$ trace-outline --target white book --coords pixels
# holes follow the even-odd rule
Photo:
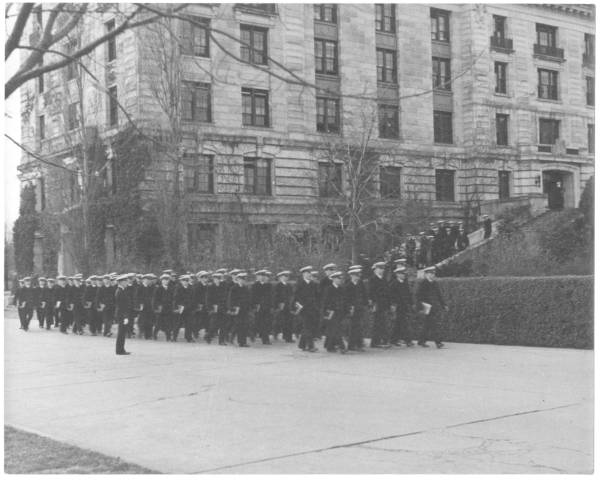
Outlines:
[[[422,306],[423,306],[423,310],[422,310],[425,315],[427,315],[430,313],[432,306],[433,305],[423,302],[421,302]]]

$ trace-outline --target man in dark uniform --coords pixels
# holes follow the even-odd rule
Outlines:
[[[223,274],[215,271],[212,275],[213,284],[208,287],[207,292],[207,303],[209,310],[210,324],[209,329],[205,337],[206,342],[210,344],[212,340],[218,333],[219,341],[219,345],[226,345],[226,341],[229,330],[228,319],[226,314],[227,306],[227,295],[228,293],[226,285],[222,283]]]
[[[115,295],[115,319],[118,325],[118,330],[116,342],[116,355],[129,355],[130,352],[125,351],[125,341],[128,328],[128,324],[132,321],[131,316],[133,309],[133,303],[132,290],[127,288],[129,276],[127,275],[122,275],[117,278],[118,286]]]
[[[319,315],[320,309],[318,293],[318,284],[312,280],[313,267],[307,266],[300,269],[303,278],[297,282],[294,294],[293,307],[294,305],[294,313],[299,316],[302,326],[298,347],[304,351],[315,352],[318,350],[314,347],[314,336],[319,324]]]
[[[469,238],[466,232],[462,226],[462,223],[459,228],[459,231],[457,239],[457,247],[458,251],[462,251],[466,249],[469,245],[470,243]]]
[[[326,336],[324,346],[328,352],[335,352],[338,348],[341,353],[346,353],[346,346],[342,338],[342,322],[346,314],[346,305],[344,291],[342,284],[342,271],[335,271],[330,275],[331,285],[326,288],[323,297],[323,307],[326,326],[325,332]]]
[[[35,304],[35,292],[32,286],[31,278],[26,276],[23,280],[23,285],[18,294],[18,302],[17,306],[22,330],[28,331],[30,321],[33,315]]]
[[[490,238],[492,231],[492,221],[489,217],[488,215],[483,215],[483,223],[484,235],[484,239],[486,239]]]
[[[196,274],[197,281],[193,288],[194,292],[194,303],[196,306],[195,319],[193,335],[194,339],[198,339],[200,330],[204,329],[206,334],[208,330],[207,298],[208,282],[208,272],[204,271],[201,271]]]
[[[394,271],[395,277],[390,283],[389,288],[392,317],[393,317],[391,339],[391,345],[400,346],[400,340],[404,340],[405,344],[410,348],[413,344],[409,328],[409,316],[413,309],[413,303],[412,298],[408,284],[406,280],[406,267],[398,265]]]
[[[435,280],[435,267],[430,267],[424,270],[425,279],[418,284],[416,294],[416,299],[417,303],[420,307],[420,315],[424,316],[423,323],[423,329],[420,336],[418,344],[424,347],[428,347],[427,342],[428,339],[433,339],[438,348],[443,348],[439,325],[442,310],[448,312],[448,308],[442,296],[439,286]]]
[[[283,338],[286,343],[293,343],[293,329],[291,313],[290,312],[293,295],[293,291],[292,287],[288,282],[291,272],[286,270],[277,273],[276,277],[278,281],[273,288],[273,304],[275,312],[275,322],[274,331],[276,340],[279,331],[281,331]]]
[[[190,278],[187,274],[180,277],[180,285],[175,289],[173,301],[173,309],[178,318],[172,336],[172,340],[176,343],[179,330],[183,325],[184,329],[184,338],[189,343],[194,342],[192,331],[192,325],[193,315],[195,308],[194,297],[192,288],[189,286]]]
[[[345,288],[346,292],[346,304],[349,310],[349,323],[348,346],[348,350],[353,351],[364,351],[363,336],[363,325],[366,308],[368,304],[367,291],[366,287],[361,278],[362,269],[358,265],[358,268],[351,268],[348,272],[350,279]]]
[[[55,278],[47,278],[47,287],[48,303],[46,308],[49,316],[46,320],[48,325],[56,327],[59,327],[59,314],[55,306],[56,301],[55,300],[56,291],[57,287]]]
[[[111,276],[107,274],[102,277],[102,283],[98,289],[95,302],[97,311],[101,319],[103,327],[103,336],[111,336],[112,334],[111,330],[113,318],[114,306],[114,296],[115,292],[114,288],[111,284]]]
[[[140,336],[143,336],[146,340],[153,338],[154,315],[152,307],[152,300],[154,288],[151,286],[152,276],[151,274],[146,274],[142,276],[142,281],[141,285],[137,287],[134,299],[134,303],[137,307],[139,311],[138,325],[140,332]]]
[[[42,317],[42,322],[41,327],[45,327],[49,330],[54,321],[53,316],[53,296],[53,279],[45,279],[43,277],[39,279],[40,285],[39,308],[41,309]],[[52,285],[50,281],[52,280]]]
[[[257,280],[252,286],[251,290],[252,304],[255,314],[257,330],[263,344],[267,345],[272,343],[270,342],[271,320],[272,296],[272,286],[269,280],[270,273],[266,270],[260,270],[255,273]]]
[[[158,332],[162,330],[166,336],[166,341],[171,341],[171,333],[173,329],[172,321],[173,313],[173,288],[170,283],[170,275],[165,273],[160,276],[160,285],[155,288],[152,299],[152,308],[155,314],[156,322],[153,334],[153,338],[157,340]]]
[[[67,328],[71,325],[72,313],[71,294],[71,290],[68,284],[68,279],[64,276],[57,277],[59,287],[57,290],[57,307],[60,312],[60,332],[67,335]]]
[[[71,287],[70,304],[72,307],[73,323],[72,332],[83,336],[83,327],[85,323],[85,313],[83,301],[84,295],[84,288],[82,282],[82,274],[78,274],[73,277],[73,286]]]
[[[369,281],[368,288],[369,305],[373,314],[373,324],[370,347],[373,348],[388,348],[387,339],[387,332],[386,317],[389,307],[389,297],[388,286],[384,276],[385,262],[377,262],[371,267],[374,274]]]
[[[320,338],[325,334],[326,323],[324,319],[324,314],[323,301],[325,292],[332,283],[330,276],[337,270],[337,265],[333,263],[328,263],[323,268],[324,276],[319,282],[319,286],[318,290],[320,311],[319,318],[319,325],[318,332],[315,336],[315,338]]]
[[[97,332],[101,330],[98,319],[99,319],[99,313],[96,309],[95,301],[97,295],[98,287],[96,282],[98,278],[94,275],[88,278],[89,284],[84,288],[83,299],[83,306],[89,327],[90,332],[92,336],[96,336]]]
[[[34,289],[34,299],[37,320],[39,324],[39,328],[42,329],[44,328],[45,320],[45,311],[42,298],[47,290],[46,277],[38,277],[38,285]]]
[[[413,267],[416,265],[416,241],[415,237],[410,233],[406,242],[406,257],[408,266]]]
[[[251,291],[245,283],[247,276],[245,272],[237,270],[232,276],[233,280],[233,284],[228,292],[228,299],[227,303],[228,313],[233,320],[233,330],[237,339],[239,347],[248,347],[247,341],[248,333],[248,320],[247,316],[251,306]]]
[[[130,320],[127,325],[126,332],[127,337],[130,338],[135,337],[135,330],[134,328],[136,319],[138,314],[137,307],[133,301],[135,297],[138,286],[136,274],[132,272],[126,275],[127,277],[127,282],[125,288],[128,289],[132,300],[132,310],[128,316]]]

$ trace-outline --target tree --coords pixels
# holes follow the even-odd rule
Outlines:
[[[34,269],[34,249],[35,233],[38,228],[39,222],[38,216],[36,210],[36,202],[35,187],[31,185],[27,185],[22,188],[20,201],[19,216],[15,222],[13,229],[13,235],[15,259],[15,265],[18,275],[23,275],[32,273]]]

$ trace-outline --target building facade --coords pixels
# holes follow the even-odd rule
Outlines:
[[[185,208],[185,250],[193,250],[198,242],[221,243],[229,225],[241,219],[260,228],[303,232],[314,223],[323,201],[345,190],[351,181],[342,161],[323,161],[322,151],[368,137],[368,148],[377,153],[375,212],[394,209],[408,200],[426,202],[436,217],[462,219],[467,203],[494,207],[519,199],[542,199],[549,208],[576,207],[582,188],[594,170],[594,100],[595,14],[593,5],[420,4],[193,4],[169,17],[168,34],[150,27],[125,32],[95,51],[88,65],[96,80],[81,82],[82,70],[54,72],[21,88],[23,108],[31,113],[22,121],[22,143],[43,157],[69,163],[78,132],[93,128],[110,153],[111,137],[132,124],[145,133],[170,129],[174,155],[182,160],[177,166]],[[50,198],[51,170],[25,154],[20,170],[22,182],[37,184],[39,203],[49,208],[60,208]],[[163,187],[163,180],[173,175],[168,162],[157,159],[147,166],[137,188],[149,203]],[[108,11],[88,20],[83,36],[113,29],[119,20]],[[105,171],[129,161],[108,154]],[[177,108],[166,106],[165,91],[176,91]],[[71,192],[63,208],[82,197]]]

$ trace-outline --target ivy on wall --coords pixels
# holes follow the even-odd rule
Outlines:
[[[20,199],[19,216],[14,224],[13,230],[13,234],[15,261],[15,267],[18,275],[21,276],[29,274],[33,272],[34,262],[34,249],[35,233],[39,225],[39,218],[36,209],[36,202],[35,187],[31,185],[26,185],[21,189]]]

